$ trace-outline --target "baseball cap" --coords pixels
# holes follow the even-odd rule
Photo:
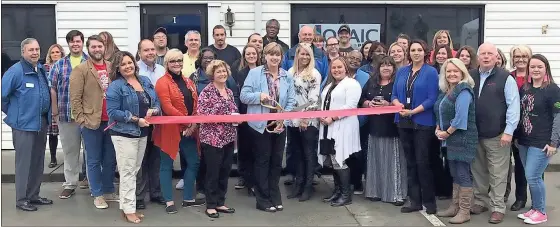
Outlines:
[[[343,26],[342,24],[339,28],[337,33],[341,33],[343,31],[348,31],[346,32],[350,33],[350,29],[349,25],[345,24]]]
[[[163,34],[167,35],[167,31],[166,28],[162,27],[160,27],[156,29],[154,33],[154,35],[160,32],[165,33]]]

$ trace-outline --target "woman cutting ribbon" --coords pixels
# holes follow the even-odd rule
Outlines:
[[[292,76],[286,71],[280,68],[282,56],[282,47],[273,41],[264,48],[263,53],[267,62],[263,65],[250,70],[248,75],[242,88],[240,98],[242,103],[247,104],[247,114],[251,114],[274,113],[283,110],[288,111],[292,110],[296,102],[294,88],[294,82]],[[283,210],[280,190],[278,185],[280,177],[282,166],[283,153],[286,139],[286,134],[284,130],[284,121],[252,121],[248,123],[251,128],[252,137],[254,142],[254,155],[256,208],[268,212],[274,212]]]

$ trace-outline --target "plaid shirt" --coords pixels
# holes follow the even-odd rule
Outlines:
[[[51,88],[55,90],[57,94],[57,101],[59,116],[59,120],[65,122],[70,122],[72,121],[70,105],[69,94],[69,85],[70,77],[72,70],[70,59],[70,55],[68,55],[54,63],[48,74],[48,81]],[[84,53],[82,53],[82,63],[88,59],[88,56]]]

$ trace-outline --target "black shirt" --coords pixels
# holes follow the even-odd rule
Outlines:
[[[346,48],[339,48],[339,55],[343,57],[346,57],[347,56],[349,52],[353,51],[355,49],[351,46],[350,46]]]
[[[555,114],[560,112],[560,89],[556,84],[551,84],[544,88],[536,88],[532,87],[526,91],[523,87],[520,89],[521,105],[521,114],[519,124],[521,124],[519,142],[520,145],[529,146],[540,148],[544,148],[546,144],[550,144],[553,123]]]
[[[225,49],[217,49],[214,45],[208,46],[211,48],[217,53],[217,59],[224,61],[231,67],[235,61],[241,58],[241,55],[238,49],[228,44]]]
[[[396,125],[394,122],[395,114],[383,114],[381,115],[369,115],[368,120],[369,134],[373,136],[380,137],[398,137],[398,130]],[[383,96],[385,101],[391,102],[391,98],[393,86],[393,81],[386,85],[375,85],[372,79],[369,79],[364,86],[360,100],[360,107],[367,100],[371,101],[376,96]]]
[[[182,77],[181,73],[179,75],[169,71],[174,81],[178,86],[179,89],[183,95],[184,99],[184,103],[187,109],[187,111],[188,115],[192,115],[193,110],[194,106],[194,102],[191,90],[188,89],[186,83]]]
[[[247,66],[240,70],[239,71],[239,66],[238,61],[237,61],[232,68],[232,76],[234,79],[240,92],[244,84],[244,82],[250,70],[251,69]],[[240,102],[239,109],[239,113],[242,114],[246,114],[248,105]]]

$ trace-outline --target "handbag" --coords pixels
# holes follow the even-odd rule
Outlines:
[[[319,142],[319,153],[322,155],[334,155],[336,152],[334,148],[335,143],[334,139],[327,139],[328,130],[329,126],[324,126],[323,131],[323,137]],[[337,84],[333,84],[328,91],[325,97],[325,99],[323,105],[323,110],[330,110],[331,93],[333,89],[337,86]],[[326,159],[330,159],[330,156],[329,158]]]

